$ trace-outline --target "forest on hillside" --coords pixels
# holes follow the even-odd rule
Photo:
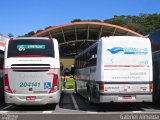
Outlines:
[[[146,35],[158,29],[160,29],[160,14],[142,14],[142,13],[137,16],[126,15],[116,16],[116,14],[113,18],[107,19],[106,19],[103,21],[96,19],[92,20],[88,20],[76,19],[72,20],[71,23],[76,22],[84,22],[88,21],[97,22],[101,22],[108,23],[121,26],[132,30],[141,34]],[[42,31],[43,30],[38,30],[35,32],[36,31],[32,31],[30,32],[25,34],[24,36],[29,37],[33,35],[38,32]],[[47,29],[51,27],[53,26],[49,26],[44,29]]]

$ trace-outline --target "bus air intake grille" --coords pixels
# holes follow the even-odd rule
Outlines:
[[[50,65],[48,64],[12,64],[11,67],[12,70],[16,72],[40,72],[49,71],[50,69]]]

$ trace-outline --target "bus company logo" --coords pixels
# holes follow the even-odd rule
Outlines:
[[[110,49],[107,49],[107,51],[108,51],[112,54],[121,54],[119,53],[124,54],[147,54],[148,53],[148,49],[146,48],[126,48],[118,47],[114,47]]]
[[[45,49],[45,45],[17,45],[17,49],[20,51],[25,51],[27,49]]]
[[[17,49],[20,51],[25,51],[25,47],[23,45],[19,45],[18,47],[17,45]]]

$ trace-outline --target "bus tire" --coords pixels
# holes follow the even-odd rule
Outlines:
[[[89,93],[88,99],[89,105],[94,105],[94,104],[91,98],[91,94]]]
[[[56,109],[56,105],[58,104],[54,103],[52,104],[47,104],[47,108],[54,110]]]
[[[88,85],[87,88],[87,99],[90,105],[92,105],[93,104],[91,98],[91,93]]]
[[[88,94],[87,98],[88,102],[91,102],[91,96],[89,91]]]

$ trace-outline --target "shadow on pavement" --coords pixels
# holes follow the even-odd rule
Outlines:
[[[9,110],[12,111],[42,111],[46,110],[44,111],[48,110],[49,111],[54,110],[57,108],[53,105],[17,105],[19,106],[15,105],[12,107],[14,108]]]
[[[89,111],[93,112],[91,111],[102,112],[121,112],[138,111],[146,111],[148,109],[160,109],[160,103],[159,105],[155,105],[152,103],[142,102],[144,103],[112,103],[98,104],[90,105],[87,101],[87,100],[82,97],[83,96],[77,95],[73,90],[73,92],[69,92],[69,93],[66,91],[65,90],[62,94],[60,104],[60,108],[65,109],[76,110],[75,105],[73,104],[75,104],[72,99],[71,95],[75,97],[74,98],[78,107],[77,111],[78,110],[83,111]]]

